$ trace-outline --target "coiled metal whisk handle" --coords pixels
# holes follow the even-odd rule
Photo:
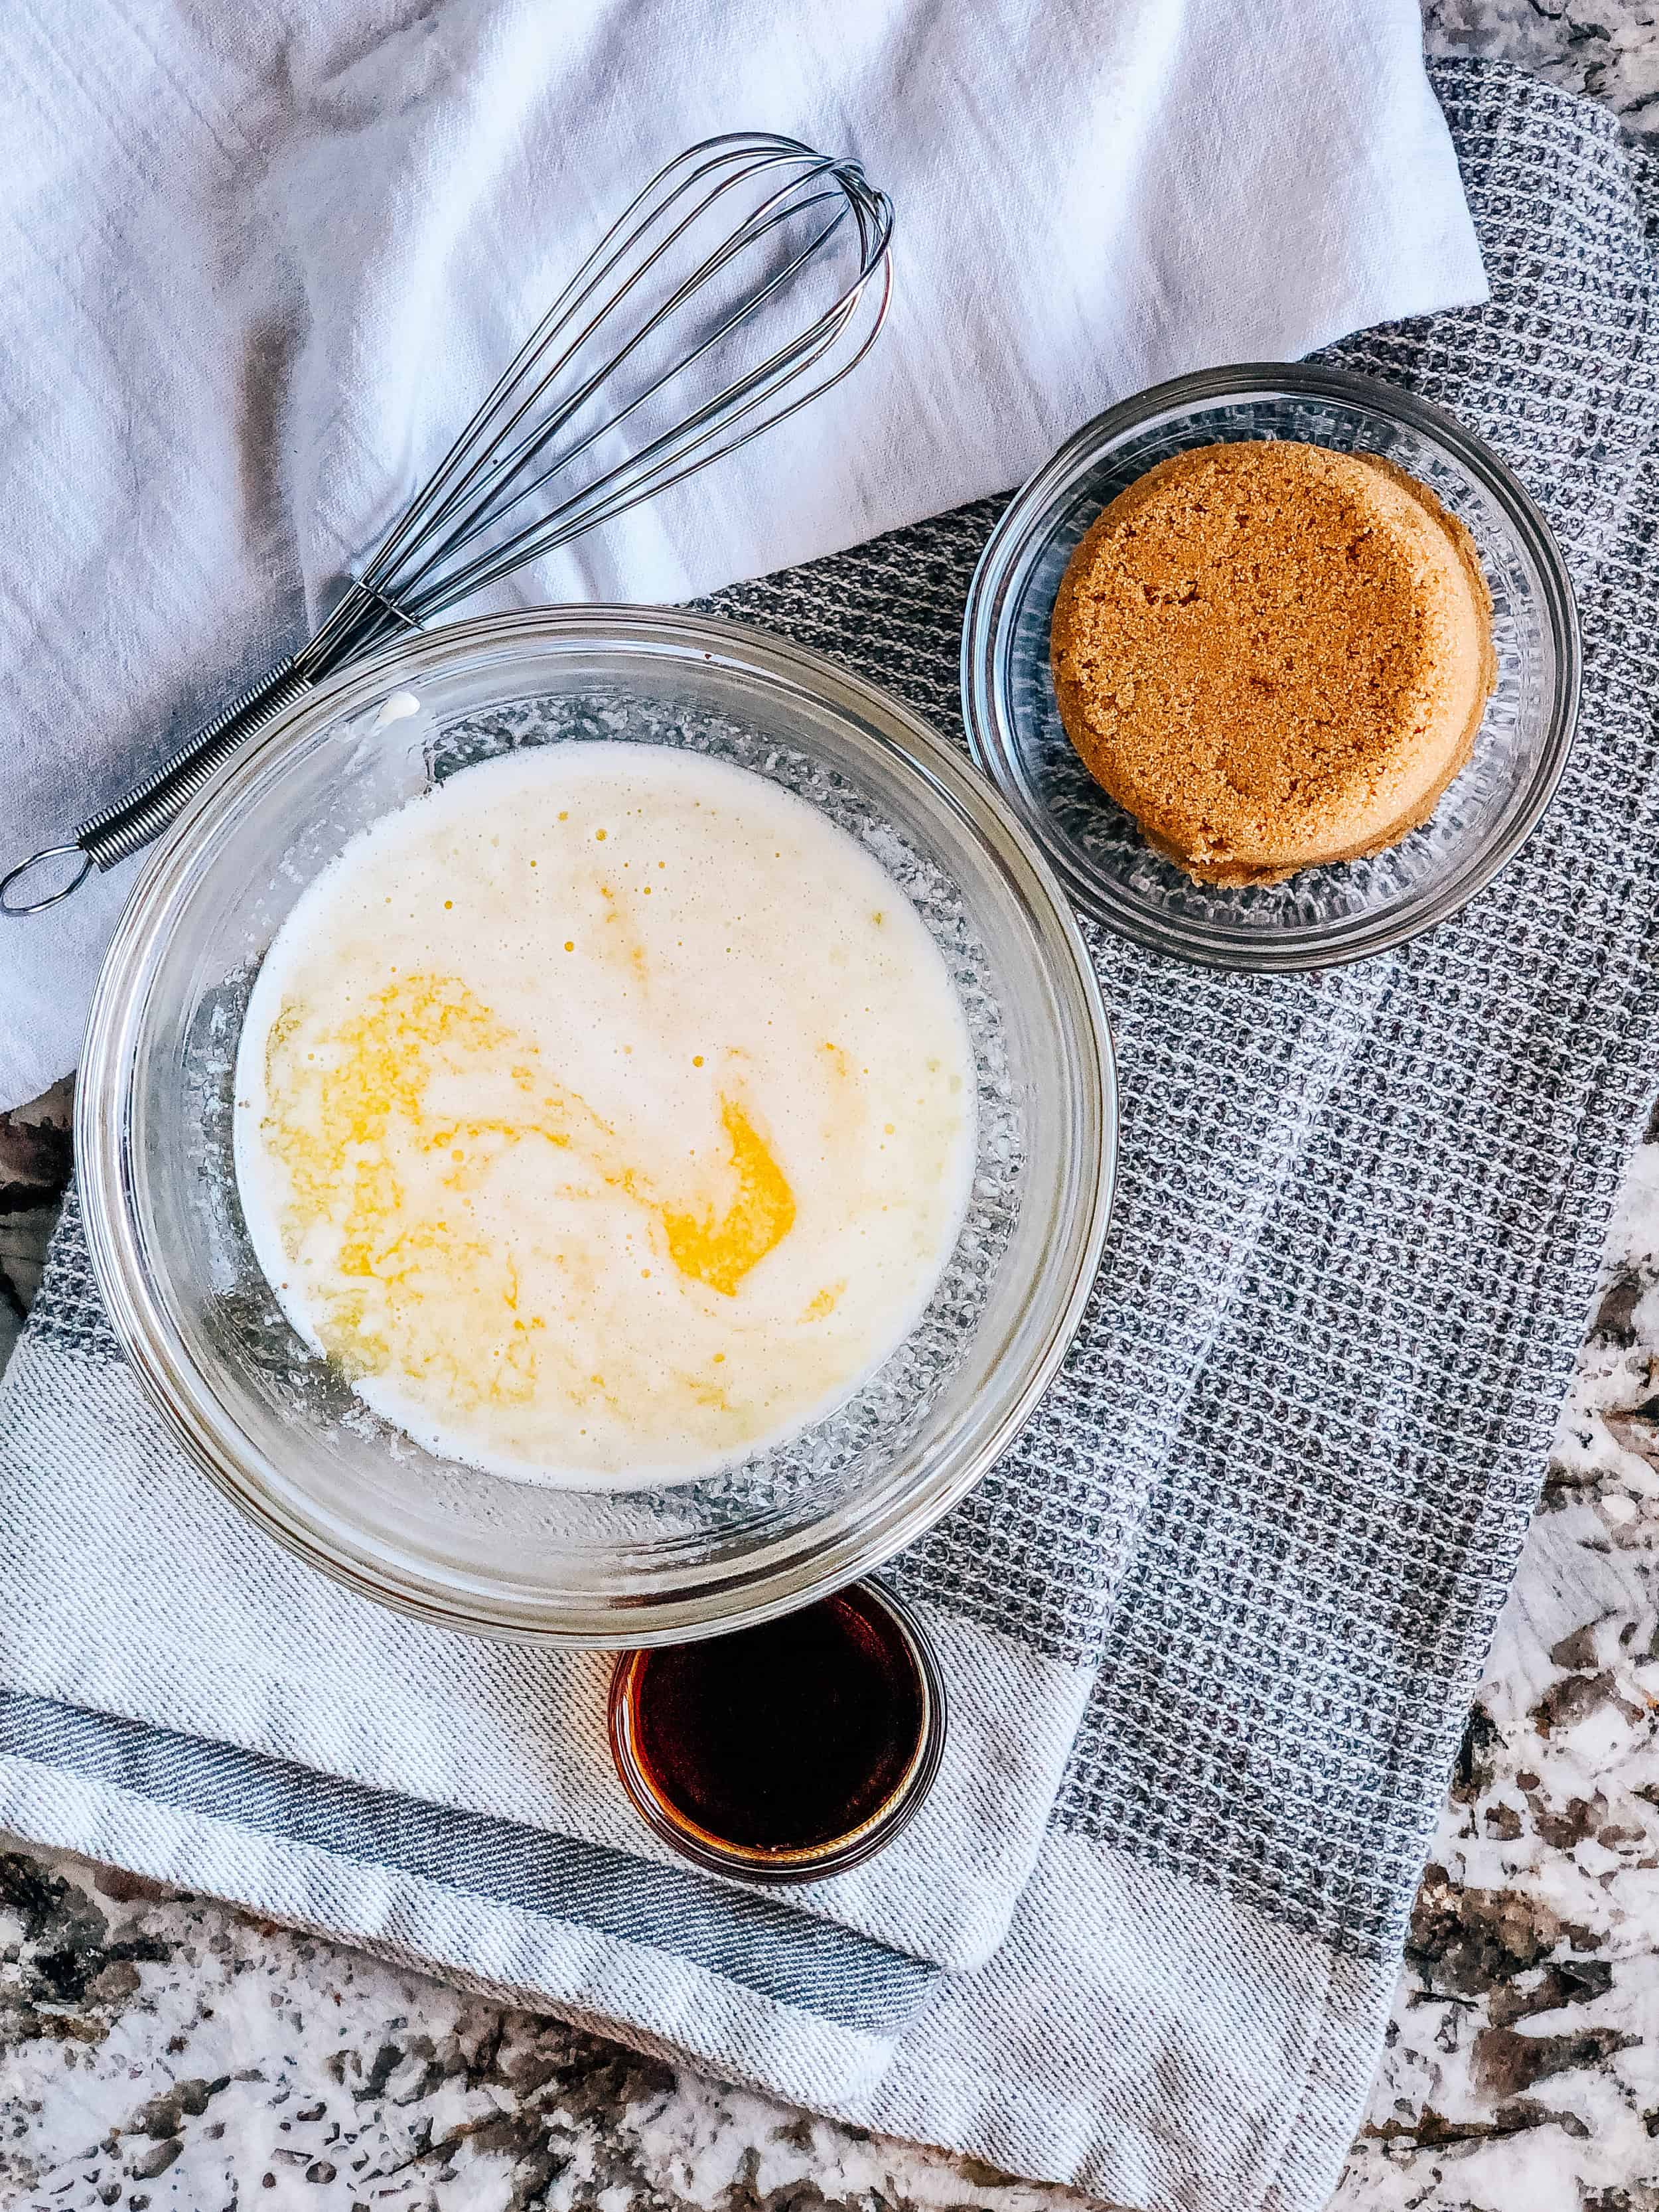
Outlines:
[[[254,731],[305,695],[313,685],[289,659],[245,690],[150,777],[118,803],[90,817],[76,828],[67,842],[41,849],[0,877],[0,913],[22,916],[50,908],[76,889],[94,866],[106,871],[154,840]],[[31,898],[18,895],[31,876],[47,874],[52,862],[63,859],[75,862],[65,880]]]

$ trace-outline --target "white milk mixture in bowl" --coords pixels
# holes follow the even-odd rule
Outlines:
[[[868,853],[815,810],[759,775],[673,747],[583,741],[526,750],[466,770],[364,831],[306,891],[270,948],[244,1025],[235,1082],[237,1182],[255,1251],[295,1328],[341,1366],[367,1404],[432,1449],[510,1478],[594,1487],[694,1479],[777,1443],[844,1401],[918,1322],[956,1241],[974,1171],[975,1081],[969,1034],[943,959],[905,896]]]

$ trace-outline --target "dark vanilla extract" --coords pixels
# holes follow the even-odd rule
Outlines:
[[[867,1832],[913,1784],[930,1729],[930,1693],[912,1637],[880,1595],[858,1585],[779,1620],[711,1640],[629,1655],[625,1693],[635,1777],[675,1830],[735,1854],[811,1854]]]

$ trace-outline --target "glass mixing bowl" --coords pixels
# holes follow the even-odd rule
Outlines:
[[[1006,809],[951,750],[887,695],[785,641],[687,614],[590,608],[534,611],[452,625],[344,674],[257,738],[204,792],[153,854],[119,926],[95,994],[79,1093],[76,1139],[91,1252],[114,1328],[181,1444],[269,1532],[359,1591],[461,1631],[600,1645],[636,1645],[704,1634],[784,1611],[861,1575],[933,1522],[1009,1445],[1053,1373],[1073,1334],[1097,1266],[1112,1190],[1117,1114],[1110,1044],[1094,974],[1056,881]],[[651,1490],[597,1493],[520,1486],[434,1455],[376,1418],[289,1327],[252,1255],[232,1170],[232,1082],[240,1023],[264,951],[301,892],[356,832],[445,775],[505,749],[605,738],[694,747],[759,772],[805,799],[863,842],[908,893],[951,967],[973,1038],[978,1085],[978,1155],[967,1219],[927,1311],[904,1345],[851,1401],[787,1444],[718,1477]]]
[[[1086,424],[1014,497],[987,545],[969,592],[963,651],[963,714],[974,756],[1044,848],[1075,902],[1105,925],[1145,945],[1213,966],[1278,972],[1334,965],[1390,949],[1459,911],[1519,849],[1549,803],[1566,763],[1576,719],[1580,674],[1579,628],[1566,568],[1547,524],[1516,479],[1489,448],[1443,411],[1393,386],[1318,365],[1251,364],[1202,371],[1150,388]],[[1198,884],[1144,844],[1131,818],[1093,781],[1066,737],[1054,699],[1048,635],[1057,589],[1074,549],[1101,511],[1134,480],[1174,453],[1213,442],[1277,438],[1382,455],[1429,486],[1471,532],[1492,591],[1498,681],[1469,763],[1443,794],[1431,820],[1390,849],[1362,860],[1306,869],[1278,886],[1223,887]]]

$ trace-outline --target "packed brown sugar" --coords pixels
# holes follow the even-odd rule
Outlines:
[[[1179,454],[1153,468],[1108,506],[1076,550],[1058,595],[1052,630],[1053,671],[1064,726],[1091,775],[1135,819],[1150,845],[1201,882],[1269,884],[1311,865],[1350,860],[1385,849],[1425,820],[1469,757],[1494,680],[1490,595],[1470,536],[1423,485],[1382,458],[1274,441],[1216,445]]]

